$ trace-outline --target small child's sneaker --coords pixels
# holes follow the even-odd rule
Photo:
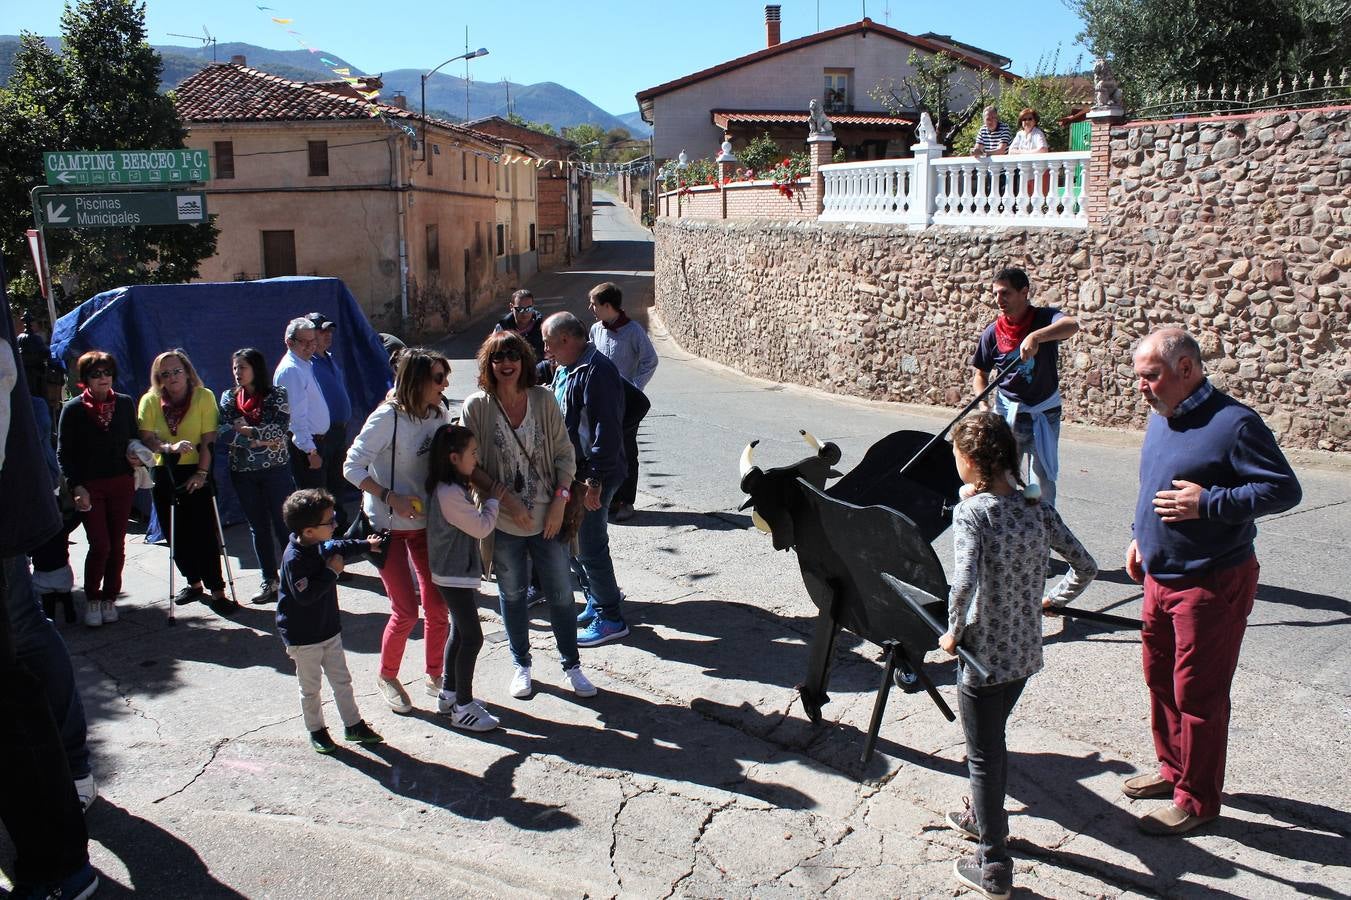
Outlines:
[[[399,713],[409,713],[412,709],[411,700],[402,684],[396,678],[388,678],[381,676],[377,682],[379,688],[384,698],[394,712]]]
[[[383,737],[374,731],[368,724],[362,720],[345,728],[344,737],[346,741],[364,745],[385,743]]]
[[[113,601],[101,601],[102,613],[102,620],[104,624],[114,623],[119,620],[119,615]]]
[[[454,693],[442,690],[438,693],[437,700],[437,711],[441,714],[449,714],[453,712],[456,702]]]
[[[438,697],[442,689],[442,678],[439,676],[426,675],[424,682],[424,689],[426,694],[432,697]]]
[[[982,867],[978,858],[973,855],[962,857],[954,862],[954,876],[959,883],[985,897],[989,900],[1006,900],[1011,896],[1012,878],[1011,866],[995,863]]]
[[[453,727],[473,732],[486,732],[497,728],[500,724],[499,720],[485,709],[476,699],[463,706],[453,705],[451,712],[451,723]]]
[[[337,746],[329,734],[327,728],[321,728],[310,733],[310,743],[313,749],[318,753],[327,755],[333,753],[337,748]]]

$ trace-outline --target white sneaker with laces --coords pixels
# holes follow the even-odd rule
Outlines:
[[[531,667],[517,665],[510,683],[509,693],[514,698],[521,699],[529,697],[533,689]]]
[[[441,678],[427,675],[424,682],[424,689],[427,694],[432,697],[439,697],[441,690]]]
[[[82,812],[87,811],[98,795],[97,786],[92,772],[84,777],[75,779],[74,783]]]
[[[598,692],[597,688],[592,684],[582,671],[581,666],[577,665],[565,671],[572,689],[577,696],[583,698],[594,697]]]
[[[89,627],[100,627],[104,622],[102,610],[102,602],[96,600],[87,602],[84,620],[84,624]]]
[[[486,710],[478,701],[474,700],[463,706],[454,706],[451,712],[451,726],[464,730],[475,732],[483,732],[490,731],[498,727],[500,723],[498,719]]]
[[[102,623],[107,624],[117,622],[119,617],[113,601],[102,601]]]
[[[454,692],[439,691],[437,699],[437,711],[441,714],[451,714],[456,705]]]
[[[381,677],[377,679],[379,687],[384,698],[395,713],[406,713],[411,712],[412,708],[411,700],[401,683],[397,679]]]

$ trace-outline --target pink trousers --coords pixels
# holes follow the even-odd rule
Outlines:
[[[449,630],[447,605],[431,578],[426,531],[422,530],[391,531],[387,561],[379,573],[392,606],[392,613],[383,634],[381,648],[381,677],[397,679],[408,638],[419,618],[419,596],[414,590],[410,562],[416,571],[419,590],[425,617],[425,662],[427,675],[440,679],[443,669],[444,649]]]

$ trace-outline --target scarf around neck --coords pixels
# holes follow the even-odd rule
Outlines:
[[[100,401],[94,398],[89,388],[85,388],[80,396],[82,405],[99,429],[105,432],[109,430],[116,404],[116,394],[110,391],[106,400]]]
[[[1017,349],[1032,329],[1035,310],[1030,304],[1020,321],[1010,320],[1006,315],[1000,315],[995,321],[995,330],[998,353],[1005,354]]]
[[[617,331],[623,327],[631,321],[624,310],[621,309],[617,317],[611,322],[602,322],[605,329],[612,332]]]
[[[263,409],[261,398],[256,394],[250,395],[243,387],[237,389],[236,405],[243,417],[250,426],[261,426]]]
[[[160,405],[167,427],[172,435],[177,436],[179,428],[191,405],[193,390],[189,389],[184,400],[181,404],[173,404],[164,393],[160,395]]]

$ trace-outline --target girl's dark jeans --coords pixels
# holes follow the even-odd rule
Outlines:
[[[1011,860],[1007,850],[1008,820],[1004,806],[1007,780],[1006,722],[1025,686],[1027,678],[994,685],[975,687],[959,684],[959,710],[966,741],[972,805],[980,831],[978,857],[988,879],[1008,883],[1012,873]]]

